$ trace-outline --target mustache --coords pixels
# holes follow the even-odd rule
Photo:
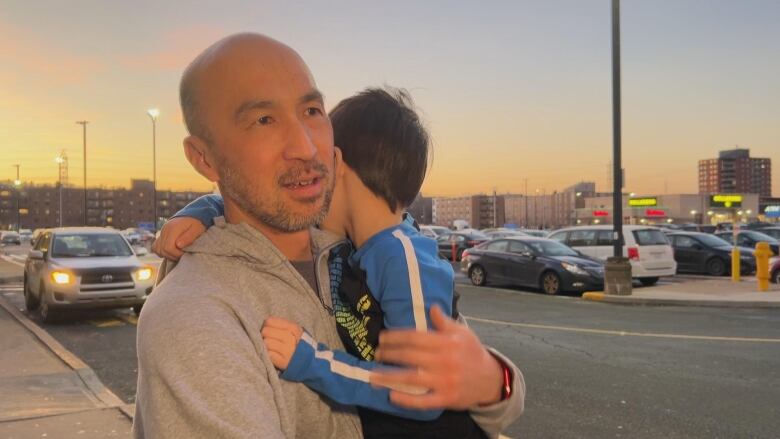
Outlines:
[[[279,185],[285,185],[293,183],[301,179],[302,176],[310,176],[310,174],[315,173],[314,178],[324,178],[329,176],[329,170],[323,163],[317,160],[312,160],[293,167],[289,169],[279,176],[277,180]]]

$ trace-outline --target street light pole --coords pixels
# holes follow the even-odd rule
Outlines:
[[[620,0],[612,0],[612,77],[613,99],[613,218],[614,228],[613,237],[614,241],[613,256],[618,258],[623,256],[623,233],[622,194],[621,117],[621,72],[620,49]]]
[[[84,225],[87,226],[88,219],[87,212],[87,158],[86,127],[89,122],[86,119],[81,121],[76,121],[76,123],[82,125],[83,129],[83,164],[84,204]]]
[[[16,200],[17,224],[17,233],[20,232],[21,228],[20,200],[21,196],[21,191],[20,168],[20,164],[13,165],[16,169],[16,178],[14,182],[14,185],[16,188],[17,195]]]
[[[153,231],[156,235],[157,229],[157,222],[158,218],[157,211],[156,167],[156,121],[159,115],[159,110],[155,108],[147,110],[147,113],[152,121],[153,135],[153,179]]]

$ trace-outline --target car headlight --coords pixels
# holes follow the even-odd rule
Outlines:
[[[136,276],[138,280],[147,280],[151,279],[153,272],[154,271],[150,268],[143,268],[136,271]]]
[[[581,275],[589,275],[589,273],[577,265],[564,262],[561,263],[562,267],[568,271],[574,274]]]
[[[55,271],[51,273],[51,277],[53,281],[57,284],[69,284],[71,281],[71,275],[68,273],[60,271]]]

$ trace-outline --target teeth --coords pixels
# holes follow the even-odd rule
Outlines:
[[[296,187],[301,187],[309,185],[313,183],[313,180],[307,180],[305,181],[300,181],[292,184],[291,186]]]

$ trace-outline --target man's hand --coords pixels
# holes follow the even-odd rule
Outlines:
[[[298,344],[302,335],[303,331],[300,325],[278,317],[268,317],[264,322],[261,332],[262,336],[272,362],[275,367],[282,371],[286,370]]]
[[[193,243],[198,237],[204,233],[206,229],[199,220],[189,217],[179,217],[172,219],[165,223],[160,232],[152,247],[152,251],[160,257],[176,261],[183,255],[183,249]]]
[[[388,330],[381,333],[375,360],[409,367],[407,371],[373,372],[370,379],[372,384],[384,387],[408,385],[432,389],[428,393],[421,395],[412,395],[391,389],[390,397],[392,402],[405,408],[420,409],[446,408],[459,410],[500,401],[503,382],[502,366],[483,346],[474,332],[444,315],[440,308],[434,306],[431,310],[431,320],[435,331],[423,332],[412,330]]]

